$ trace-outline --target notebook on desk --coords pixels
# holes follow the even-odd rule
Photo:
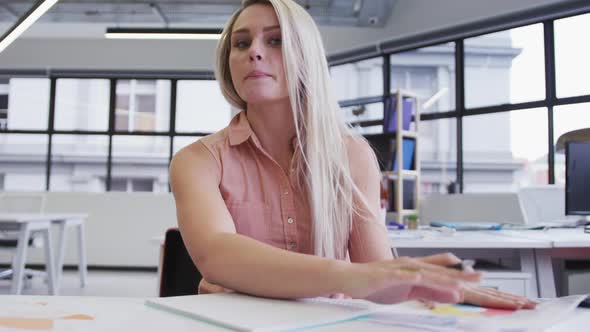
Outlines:
[[[381,306],[364,300],[357,300],[337,302],[325,299],[281,300],[256,297],[234,293],[223,293],[219,294],[210,294],[147,299],[146,305],[155,308],[239,331],[281,331],[308,328],[355,319],[369,314],[377,310]]]

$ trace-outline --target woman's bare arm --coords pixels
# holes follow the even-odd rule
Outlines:
[[[237,234],[232,219],[219,190],[219,169],[216,161],[204,145],[197,142],[180,151],[173,159],[171,166],[171,185],[176,201],[178,223],[188,250],[193,260],[206,280],[230,289],[254,295],[279,298],[291,298],[312,297],[338,293],[344,293],[356,297],[363,297],[384,289],[395,288],[395,285],[424,284],[448,293],[449,302],[458,301],[460,297],[459,280],[476,280],[480,275],[452,270],[411,259],[382,261],[365,264],[356,264],[292,252],[270,246],[245,236]],[[405,299],[392,297],[390,302],[398,302]]]

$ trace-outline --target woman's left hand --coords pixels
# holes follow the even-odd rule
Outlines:
[[[534,309],[537,303],[527,298],[498,291],[493,289],[480,287],[472,285],[464,285],[464,303],[472,304],[477,306],[501,309],[509,309],[513,310],[520,309]]]
[[[464,284],[463,289],[463,302],[466,303],[484,307],[503,309],[534,309],[537,303],[527,298],[498,291],[493,289],[485,288],[474,285]],[[456,264],[462,261],[454,255],[449,253],[441,254],[419,258],[424,262],[446,266]]]

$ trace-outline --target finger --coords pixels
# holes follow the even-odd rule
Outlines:
[[[525,297],[499,291],[494,289],[486,288],[478,288],[478,292],[489,294],[487,295],[499,297],[510,300],[515,301],[520,304],[523,309],[534,309],[537,303]]]
[[[478,282],[481,278],[481,273],[474,271],[462,271],[448,268],[434,264],[426,263],[418,259],[401,258],[396,260],[395,259],[398,270],[399,269],[410,271],[414,271],[418,270],[422,271],[424,270],[437,273],[448,277],[455,278],[460,280],[472,282]]]
[[[462,292],[465,287],[463,282],[454,278],[446,276],[446,275],[426,270],[419,270],[414,272],[404,272],[410,274],[414,274],[417,276],[412,283],[412,286],[426,288],[446,292],[453,292],[461,295],[462,300]],[[445,302],[456,302],[459,300],[445,300]],[[431,299],[437,301],[436,297]]]
[[[442,289],[430,288],[419,286],[414,287],[409,295],[410,299],[419,299],[427,308],[432,309],[435,307],[434,301],[442,303],[457,303],[461,301],[462,297],[459,290]]]
[[[458,258],[458,257],[451,253],[441,253],[443,254],[439,254],[417,258],[421,261],[426,263],[439,265],[444,266],[448,266],[457,264],[461,263],[461,259]]]
[[[470,289],[465,289],[465,302],[471,304],[477,305],[479,306],[492,308],[514,310],[520,309],[525,305],[522,303],[514,300],[499,296],[496,294],[491,294],[479,288],[474,288]]]

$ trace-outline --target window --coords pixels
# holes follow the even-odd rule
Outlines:
[[[383,95],[383,58],[380,57],[347,64],[334,66],[330,69],[332,84],[338,101],[340,101],[372,96],[379,96]]]
[[[341,114],[344,118],[344,121],[351,124],[353,129],[357,132],[362,134],[377,133],[383,132],[383,128],[382,124],[383,120],[383,102],[374,103],[363,105],[342,108]],[[360,123],[364,121],[374,121],[378,121],[378,125],[366,126],[361,126]]]
[[[486,192],[515,191],[522,187],[548,184],[547,152],[548,154],[547,109],[541,108],[464,117],[463,127],[464,143],[463,141],[465,192]]]
[[[588,60],[590,57],[590,44],[584,39],[580,39],[580,31],[590,31],[590,13],[567,18],[555,21],[554,27],[555,39],[556,83],[556,93],[559,98],[590,94],[590,86],[588,83],[588,77],[590,77],[590,64]]]
[[[231,119],[232,111],[230,106],[221,93],[219,85],[216,81],[200,80],[183,80],[177,82],[177,87],[176,132],[215,132],[227,126]]]
[[[590,127],[590,103],[585,103],[581,104],[577,104],[560,106],[555,107],[554,112],[554,143],[556,143],[559,137],[563,134],[570,131],[579,129],[588,128]],[[561,184],[565,184],[565,157],[564,153],[555,154],[555,173],[556,183]]]
[[[49,105],[50,80],[45,78],[10,78],[8,86],[8,101],[6,102],[7,110],[4,112],[0,112],[5,114],[5,121],[6,129],[13,130],[47,130],[48,126]]]
[[[457,143],[456,136],[456,120],[453,118],[428,121],[421,121],[419,130],[420,150],[421,180],[421,194],[440,193],[444,193],[455,190],[456,176],[456,157],[457,153],[456,149]]]
[[[0,130],[7,129],[8,106],[9,84],[9,79],[0,79]]]
[[[516,103],[540,100],[545,99],[544,54],[543,27],[541,23],[471,38],[465,40],[465,98],[466,108],[471,108],[511,103]]]
[[[10,191],[44,191],[46,184],[46,163],[48,135],[22,134],[0,134],[0,174],[3,174],[3,189]]]
[[[108,130],[110,81],[103,79],[58,79],[56,85],[55,130],[80,130],[104,131]]]
[[[117,179],[154,179],[152,189],[155,192],[168,192],[168,172],[169,160],[170,138],[163,136],[130,136],[114,135],[112,145],[112,180]],[[113,182],[111,182],[111,188],[113,188]]]
[[[391,66],[391,93],[395,93],[399,89],[401,89],[417,95],[420,112],[433,112],[450,111],[455,108],[455,100],[454,85],[455,79],[454,60],[455,48],[454,43],[447,43],[441,45],[433,46],[410,51],[392,54],[390,58]]]
[[[135,179],[115,178],[111,180],[111,191],[128,192],[152,192],[154,188],[154,179]]]
[[[108,136],[104,135],[54,135],[52,141],[52,147],[50,185],[50,191],[89,192],[105,192],[104,180],[107,172]]]
[[[118,80],[116,90],[115,127],[115,131],[146,131],[150,132],[165,131],[169,131],[170,81],[164,80]]]

